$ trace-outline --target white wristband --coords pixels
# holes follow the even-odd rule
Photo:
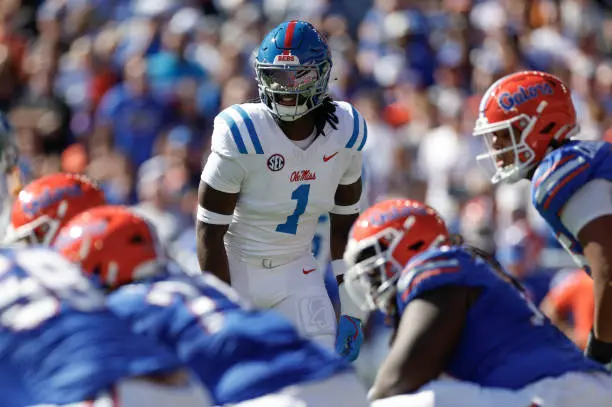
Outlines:
[[[339,290],[339,294],[341,306],[341,314],[347,315],[359,319],[363,322],[366,315],[366,312],[360,309],[360,308],[352,299],[348,293],[346,289],[345,283],[344,282],[338,285]],[[341,275],[344,275],[347,270],[347,266],[343,259],[338,259],[331,262],[332,270],[335,276],[337,277]]]
[[[359,202],[355,203],[356,204],[345,206],[339,205],[335,205],[330,212],[330,213],[340,215],[352,215],[357,214],[360,212],[361,206]]]
[[[210,224],[217,225],[229,225],[232,221],[234,215],[225,215],[213,212],[199,205],[198,206],[197,214],[196,216],[199,221]]]
[[[365,317],[367,316],[367,312],[361,309],[353,300],[348,293],[344,282],[339,285],[339,294],[341,306],[341,314],[350,316],[354,318],[359,318],[365,325]]]

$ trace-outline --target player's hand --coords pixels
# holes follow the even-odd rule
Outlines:
[[[362,323],[360,319],[346,315],[341,315],[339,320],[336,343],[336,352],[347,360],[352,362],[352,361],[356,360],[359,354],[361,345],[364,339]]]

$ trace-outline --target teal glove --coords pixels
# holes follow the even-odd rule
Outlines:
[[[364,337],[362,323],[360,319],[346,315],[341,315],[338,326],[336,344],[336,352],[345,359],[351,362],[357,359]]]

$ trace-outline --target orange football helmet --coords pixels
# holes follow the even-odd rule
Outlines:
[[[391,199],[375,204],[362,213],[355,222],[351,230],[344,258],[348,268],[344,276],[344,283],[349,294],[363,310],[370,311],[378,309],[386,313],[390,298],[395,294],[395,284],[402,270],[412,257],[432,247],[438,246],[449,239],[449,234],[444,222],[435,210],[420,202],[407,199]]]
[[[61,226],[76,214],[93,207],[105,204],[104,194],[97,183],[85,175],[68,173],[57,173],[44,176],[26,185],[19,193],[13,205],[10,224],[5,241],[11,243],[23,240],[33,243],[48,245],[52,242]]]
[[[112,289],[134,281],[155,275],[160,271],[160,261],[164,258],[156,236],[151,226],[142,218],[126,207],[110,205],[96,207],[76,215],[62,227],[53,243],[52,247],[71,261],[80,265],[87,273],[98,277],[100,282],[105,288]]]
[[[506,76],[495,82],[485,93],[480,102],[479,113],[473,135],[478,136],[485,136],[488,152],[478,155],[477,160],[488,160],[492,165],[492,173],[491,182],[496,183],[503,181],[512,183],[527,177],[529,173],[544,157],[550,150],[577,133],[578,129],[575,110],[569,89],[559,78],[547,73],[536,71],[523,71]]]

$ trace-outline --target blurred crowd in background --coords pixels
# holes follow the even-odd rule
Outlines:
[[[505,266],[526,284],[537,304],[547,297],[542,306],[579,345],[584,341],[579,326],[590,326],[589,286],[530,207],[529,183],[493,187],[474,160],[484,143],[471,135],[480,96],[499,77],[523,69],[542,69],[557,75],[571,86],[581,126],[581,139],[612,139],[612,7],[602,0],[126,0],[0,0],[0,109],[7,112],[17,134],[22,170],[31,178],[62,170],[86,173],[101,182],[110,203],[133,205],[156,225],[163,240],[179,255],[195,263],[194,211],[202,161],[208,154],[213,118],[222,108],[258,97],[253,68],[253,53],[265,33],[280,22],[294,18],[309,20],[326,35],[334,57],[330,88],[333,98],[352,102],[370,124],[364,169],[370,203],[391,196],[404,196],[428,202],[471,243],[497,254]],[[373,317],[359,367],[366,381],[386,348],[386,337]]]

